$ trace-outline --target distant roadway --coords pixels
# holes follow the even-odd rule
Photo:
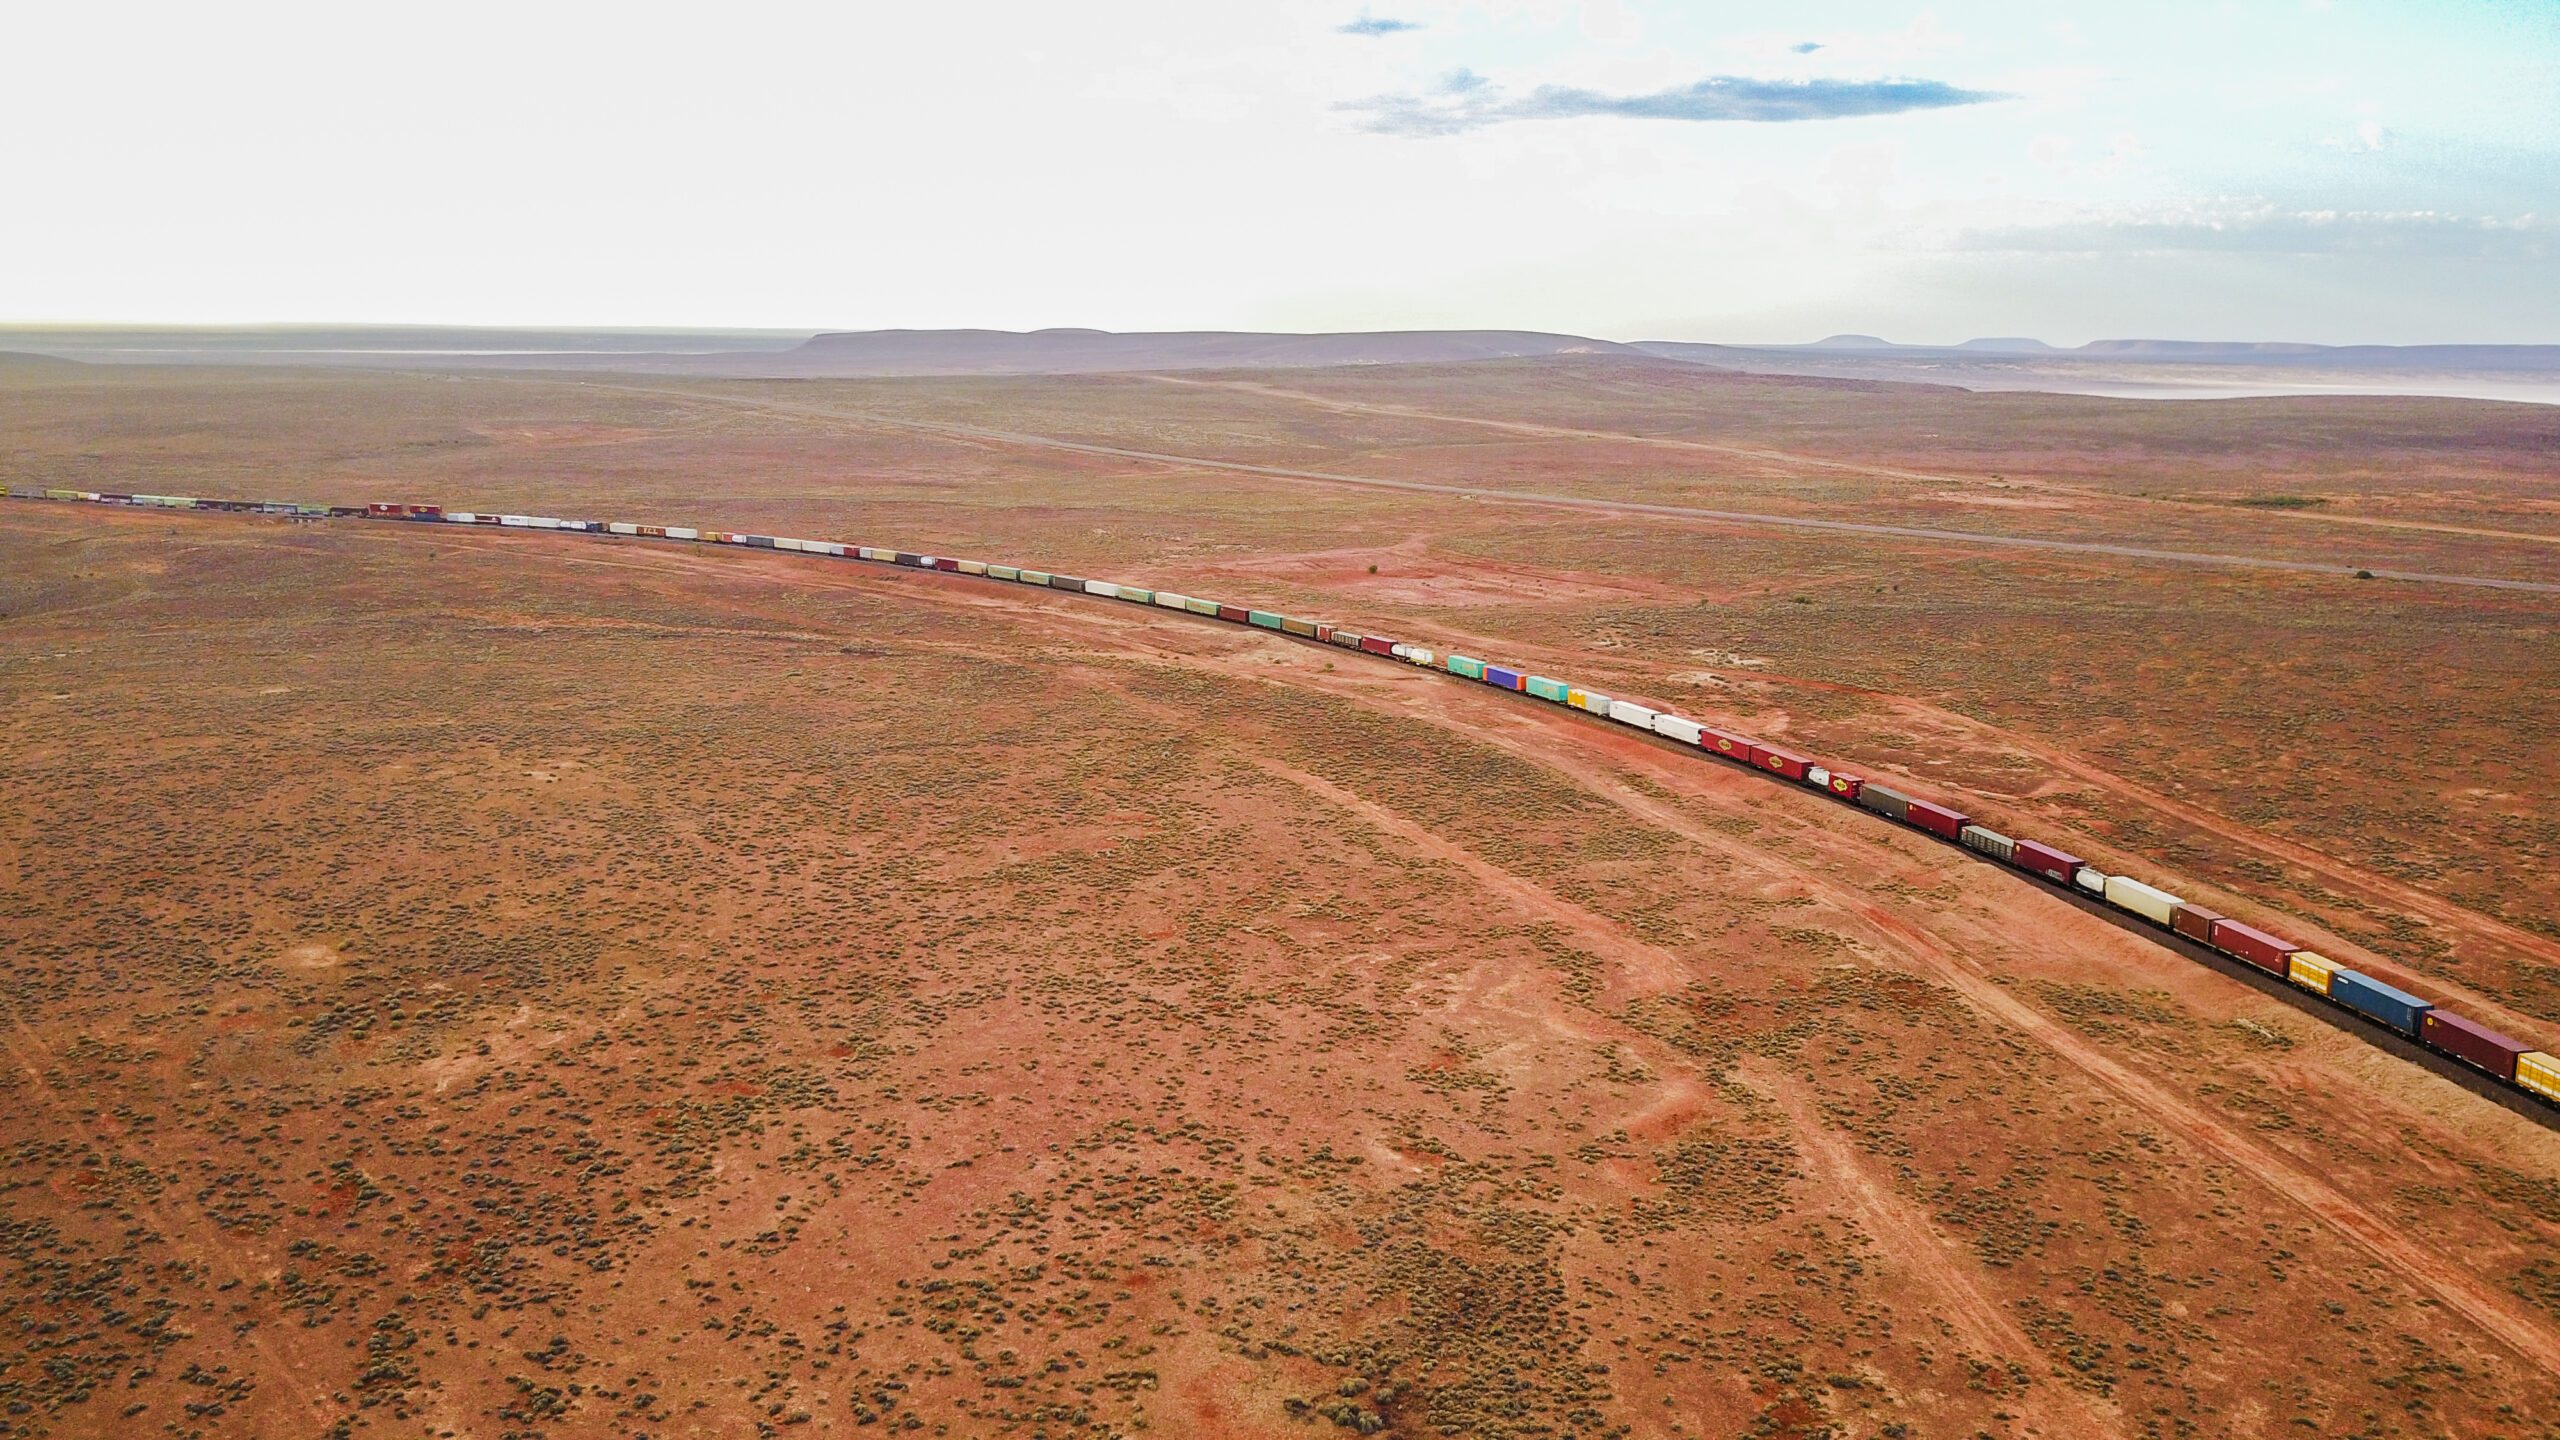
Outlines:
[[[1726,523],[2109,556],[2183,564],[2272,570],[2338,576],[2365,574],[2381,579],[2560,595],[2560,583],[2371,568],[2337,564],[1838,520],[1606,499],[1541,492],[1339,474],[1126,448],[949,422],[922,421],[808,404],[684,389],[582,381],[588,387],[678,398],[788,414],[798,414],[989,442],[1276,478],[1600,512],[1649,514]]]

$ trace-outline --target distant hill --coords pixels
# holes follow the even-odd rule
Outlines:
[[[1406,331],[1299,334],[1240,332],[1113,332],[1085,329],[1048,329],[1030,332],[983,330],[892,330],[820,334],[786,355],[765,358],[760,365],[799,373],[887,375],[1041,374],[1221,368],[1302,368],[1337,365],[1447,363],[1528,357],[1611,354],[1642,358],[1635,347],[1577,336],[1521,331]]]

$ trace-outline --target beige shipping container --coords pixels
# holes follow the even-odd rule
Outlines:
[[[2125,876],[2110,876],[2106,879],[2104,898],[2110,904],[2141,916],[2163,926],[2173,925],[2176,908],[2186,902],[2181,898]]]

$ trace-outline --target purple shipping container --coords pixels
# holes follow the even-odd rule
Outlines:
[[[2421,1020],[2420,1039],[2503,1080],[2514,1081],[2517,1057],[2532,1047],[2462,1017],[2431,1008]]]
[[[1485,666],[1484,682],[1497,687],[1515,691],[1523,689],[1525,684],[1525,676],[1521,673],[1495,666]]]
[[[2016,865],[2060,884],[2071,884],[2074,876],[2084,863],[2080,858],[2036,842],[2019,841],[2014,859]]]

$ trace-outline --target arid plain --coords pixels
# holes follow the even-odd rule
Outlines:
[[[171,515],[13,501],[0,506],[1,1238],[0,1433],[69,1436],[1642,1436],[2560,1436],[2560,1135],[1948,847],[1639,734],[1401,665],[1110,602],[813,558],[448,527]],[[1731,376],[1669,364],[1562,359],[1239,374],[799,383],[12,365],[0,369],[0,476],[7,484],[518,510],[809,535],[1040,565],[1320,616],[1586,681],[1832,757],[2286,932],[2547,1045],[2560,1041],[2559,592],[1720,521],[1609,505],[1684,507],[2560,587],[2560,410],[2447,400],[2128,402]]]

